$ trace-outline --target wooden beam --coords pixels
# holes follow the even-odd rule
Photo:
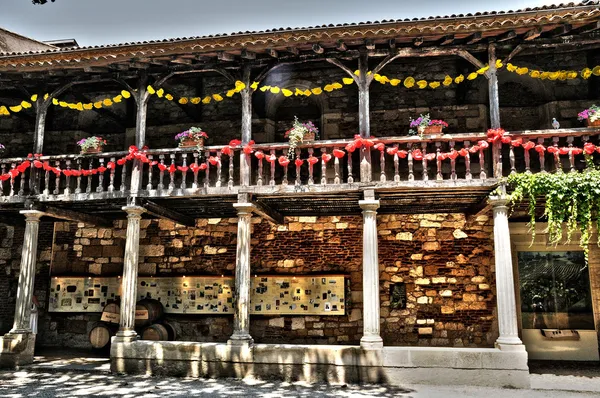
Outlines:
[[[34,209],[43,212],[47,216],[68,221],[79,222],[96,226],[111,228],[113,227],[112,221],[99,216],[89,214],[66,209],[43,205],[33,205]]]
[[[298,56],[299,54],[299,49],[295,47],[287,47],[287,51],[295,56]]]
[[[366,39],[365,42],[365,46],[367,49],[368,50],[375,50],[375,43],[370,39]]]
[[[347,47],[343,40],[338,40],[335,47],[337,51],[341,51],[343,52],[347,51]]]
[[[140,69],[148,69],[150,65],[146,63],[138,62],[129,62],[129,68]]]
[[[89,73],[108,73],[109,71],[109,69],[104,67],[88,66],[83,68],[84,72]]]
[[[249,59],[252,60],[256,59],[256,53],[248,50],[246,49],[242,49],[241,54],[241,58],[245,59]]]
[[[572,29],[573,29],[571,24],[562,24],[557,28],[552,30],[549,34],[550,37],[558,37],[566,34],[572,31]]]
[[[418,37],[413,40],[413,44],[416,48],[417,47],[421,46],[424,42],[424,41],[423,37]]]
[[[219,61],[230,62],[235,60],[235,56],[232,54],[221,51],[217,53],[217,57]]]
[[[445,35],[441,40],[439,44],[442,46],[445,46],[453,43],[455,39],[454,35]]]
[[[272,223],[277,224],[284,224],[284,216],[280,213],[264,203],[259,201],[252,202],[256,206],[254,211],[256,214]]]
[[[600,21],[596,21],[592,23],[584,26],[578,29],[578,33],[580,34],[594,32],[592,31],[600,30]]]
[[[395,49],[396,47],[396,39],[394,38],[390,39],[389,38],[388,44],[390,48],[391,49]]]
[[[324,49],[321,45],[317,44],[313,44],[312,47],[313,52],[317,54],[322,54],[324,53]]]
[[[178,64],[189,65],[193,64],[193,61],[191,59],[179,57],[173,57],[170,61],[171,63]]]
[[[543,31],[541,27],[536,27],[526,32],[523,38],[526,41],[530,41],[535,39],[541,35]]]
[[[278,58],[279,56],[278,51],[274,49],[267,49],[266,51],[268,55],[272,57],[273,58]]]
[[[480,32],[476,32],[467,38],[466,44],[471,45],[469,44],[474,44],[482,40],[482,33]]]
[[[185,225],[191,227],[195,227],[195,219],[193,218],[173,210],[166,208],[146,199],[137,199],[139,205],[145,208],[148,214],[156,217],[170,220],[182,225]]]
[[[517,35],[515,31],[514,30],[510,30],[496,37],[496,41],[498,42],[502,42],[506,41],[511,40],[517,37]]]

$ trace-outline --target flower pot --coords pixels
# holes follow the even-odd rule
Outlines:
[[[593,121],[592,123],[589,118],[587,119],[586,119],[588,128],[589,127],[600,127],[600,119]]]
[[[101,153],[102,151],[102,147],[97,147],[93,148],[89,148],[81,151],[81,154],[92,154]]]
[[[424,128],[423,134],[432,135],[442,135],[443,126],[441,125],[431,125]]]
[[[184,148],[199,147],[203,147],[204,145],[204,138],[200,138],[199,140],[194,140],[189,138],[185,138],[180,141],[179,146],[179,147]]]
[[[305,133],[303,137],[303,142],[310,142],[315,140],[315,133]]]

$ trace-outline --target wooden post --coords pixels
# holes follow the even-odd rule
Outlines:
[[[489,67],[488,72],[486,75],[488,79],[489,101],[490,115],[490,124],[492,129],[496,129],[501,127],[500,122],[499,95],[496,62],[496,48],[494,44],[490,44],[488,48],[488,57]],[[498,142],[493,144],[492,150],[493,156],[492,160],[494,177],[498,178],[502,177],[502,142]]]
[[[253,90],[250,86],[250,77],[251,67],[247,65],[244,67],[242,81],[246,86],[240,93],[242,101],[242,124],[241,129],[242,145],[246,145],[252,138],[252,94]],[[243,150],[240,153],[240,185],[249,187],[251,179],[251,156],[245,154]]]
[[[43,148],[46,118],[50,101],[42,99],[41,97],[36,100],[36,114],[34,138],[33,154],[43,154]],[[41,170],[33,167],[30,171],[29,186],[30,192],[35,195],[40,194],[40,178],[42,174]]]
[[[359,75],[357,85],[358,83],[359,97],[359,132],[361,137],[366,138],[370,137],[370,109],[369,88],[371,80],[367,74],[369,70],[368,65],[368,54],[364,52],[359,55],[358,64]],[[362,147],[360,154],[360,182],[370,182],[372,177],[371,168],[371,155],[370,148]],[[351,161],[350,156],[348,161]]]
[[[141,149],[145,144],[145,138],[147,118],[147,107],[150,95],[147,91],[147,79],[144,74],[139,81],[137,92],[133,93],[137,106],[136,119],[136,129],[135,144],[138,149]],[[131,172],[130,193],[129,202],[133,203],[141,187],[143,175],[143,163],[135,158]]]

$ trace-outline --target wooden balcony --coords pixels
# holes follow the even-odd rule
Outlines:
[[[299,215],[330,212],[334,207],[337,213],[351,214],[360,212],[357,202],[365,189],[376,189],[382,203],[382,213],[395,213],[425,211],[475,211],[498,182],[498,178],[517,172],[572,172],[585,168],[584,155],[570,150],[567,155],[526,149],[506,142],[489,143],[487,134],[451,134],[440,137],[389,137],[356,143],[352,140],[317,141],[297,148],[288,157],[288,143],[259,144],[223,150],[224,146],[207,146],[200,152],[183,148],[135,150],[87,155],[42,156],[38,158],[0,159],[0,175],[6,176],[0,183],[0,210],[21,209],[24,202],[36,202],[88,211],[117,212],[128,198],[136,197],[164,203],[198,217],[212,214],[233,215],[232,205],[240,193],[250,194],[265,204],[287,215]],[[507,133],[511,141],[564,148],[582,148],[587,141],[599,146],[600,129],[579,129],[542,130]]]

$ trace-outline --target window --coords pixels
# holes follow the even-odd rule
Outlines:
[[[590,288],[588,265],[583,251],[546,252],[542,251],[518,252],[518,261],[523,329],[581,329],[594,330],[594,322]]]

